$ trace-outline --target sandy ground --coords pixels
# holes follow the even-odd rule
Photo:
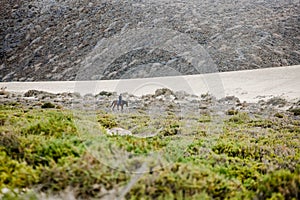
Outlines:
[[[168,88],[174,91],[185,91],[191,94],[200,95],[206,93],[212,94],[218,98],[221,98],[225,96],[237,96],[241,101],[254,102],[263,99],[265,100],[275,96],[279,96],[288,100],[300,99],[300,65],[286,67],[270,68],[255,70],[238,71],[197,75],[155,78],[139,79],[118,80],[100,81],[79,81],[35,82],[1,82],[0,87],[7,87],[6,91],[25,92],[31,89],[47,91],[52,93],[71,92],[78,92],[83,95],[89,93],[96,94],[102,91],[108,91],[120,93],[127,92],[139,96],[154,93],[155,90],[159,88]]]

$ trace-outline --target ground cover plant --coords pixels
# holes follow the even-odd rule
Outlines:
[[[277,110],[266,115],[259,112],[255,113],[243,110],[232,109],[224,110],[223,115],[216,115],[213,111],[202,113],[197,110],[193,112],[178,110],[176,106],[165,105],[167,111],[161,114],[150,112],[146,108],[133,110],[126,112],[111,111],[99,108],[92,110],[80,110],[76,111],[56,105],[52,101],[53,106],[45,106],[44,102],[33,106],[11,101],[0,106],[0,186],[2,199],[49,199],[53,197],[64,199],[72,197],[79,199],[113,199],[117,198],[126,199],[300,199],[300,120],[293,112]],[[114,128],[118,128],[131,131],[131,134],[125,136],[107,134]]]

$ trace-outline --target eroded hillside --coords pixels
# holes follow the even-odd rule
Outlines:
[[[144,1],[135,0],[127,1],[90,1],[68,0],[64,1],[52,0],[17,1],[1,0],[0,46],[0,81],[31,81],[54,80],[105,79],[112,79],[204,73],[219,71],[227,71],[291,65],[296,65],[300,63],[300,22],[300,5],[298,0],[287,1],[283,0],[271,1],[266,0],[254,1],[241,0],[215,1],[211,0],[197,1],[180,0]],[[79,73],[88,74],[83,76]]]

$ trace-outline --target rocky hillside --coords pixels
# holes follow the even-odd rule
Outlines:
[[[0,47],[0,81],[29,81],[60,80],[107,79],[131,78],[203,73],[272,67],[300,64],[300,5],[298,0],[278,0],[274,1],[266,0],[253,1],[243,0],[229,0],[225,1],[205,0],[201,1],[191,0],[180,0],[176,1],[166,0],[132,0],[128,1],[102,0],[94,0],[90,1],[82,0],[42,0],[20,1],[1,0]]]

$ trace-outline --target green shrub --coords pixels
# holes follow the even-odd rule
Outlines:
[[[275,117],[280,118],[284,118],[284,114],[278,112],[274,114]]]
[[[7,115],[5,115],[1,113],[0,114],[0,126],[4,126],[7,119]]]
[[[113,93],[112,92],[102,91],[97,95],[104,96],[109,96],[107,97],[112,96]]]
[[[109,166],[105,166],[89,153],[85,153],[79,158],[68,157],[61,160],[57,163],[51,163],[49,167],[44,167],[40,168],[40,175],[39,183],[43,190],[55,192],[64,190],[68,187],[74,188],[74,191],[77,198],[83,199],[87,199],[91,197],[96,197],[100,198],[101,195],[104,195],[99,191],[106,190],[110,190],[118,188],[120,185],[124,185],[128,179],[126,174],[109,168]]]
[[[226,111],[226,114],[229,115],[237,115],[239,113],[238,110],[232,109],[230,109]]]
[[[217,175],[211,171],[201,166],[198,167],[187,164],[179,163],[174,163],[164,168],[159,171],[154,172],[154,175],[147,175],[143,176],[137,184],[136,183],[127,195],[126,194],[126,199],[196,199],[200,197],[211,199],[228,199],[237,195],[240,191],[235,189],[240,187],[238,183],[231,180],[227,180],[222,177]]]
[[[214,146],[212,148],[213,151],[218,154],[225,154],[230,157],[234,157],[243,158],[241,159],[249,158],[257,160],[260,160],[263,156],[267,154],[268,156],[270,153],[267,149],[261,148],[257,145],[256,144],[252,144],[240,143],[232,141],[220,141]]]
[[[197,114],[189,116],[177,117],[174,113],[170,112],[163,115],[150,115],[146,112],[108,114],[103,111],[97,111],[98,122],[104,127],[99,127],[98,123],[91,123],[98,129],[111,128],[117,126],[129,129],[136,128],[136,133],[160,132],[157,136],[146,138],[140,138],[133,136],[109,136],[89,133],[90,129],[80,132],[75,127],[73,112],[58,110],[28,109],[24,110],[19,108],[0,105],[1,112],[0,116],[4,116],[5,122],[0,128],[0,189],[7,188],[17,191],[4,196],[0,194],[0,199],[25,199],[36,198],[25,192],[32,189],[41,188],[40,192],[52,195],[59,194],[69,187],[77,199],[100,199],[105,192],[116,191],[121,191],[135,175],[115,170],[99,161],[96,156],[103,156],[99,152],[103,153],[121,148],[130,159],[125,167],[130,170],[139,168],[144,160],[134,159],[141,158],[148,160],[149,155],[161,155],[161,159],[147,165],[147,173],[143,173],[127,194],[125,199],[278,199],[297,199],[299,195],[300,151],[299,150],[299,122],[297,118],[286,115],[283,119],[260,116],[252,120],[247,114],[240,113],[226,117],[230,118],[222,129],[214,129],[216,120],[212,116],[199,118]],[[90,118],[85,119],[75,116],[76,120],[87,122]],[[185,143],[187,148],[181,149],[180,142]],[[196,134],[203,130],[204,134]],[[91,149],[93,156],[88,152]],[[165,137],[175,135],[175,137]]]
[[[146,154],[151,152],[158,151],[167,146],[167,145],[169,141],[167,140],[161,140],[160,137],[139,138],[138,138],[130,136],[126,136],[128,137],[122,137],[122,140],[120,141],[119,137],[113,137],[109,138],[114,142],[117,143],[120,148],[124,149],[129,152],[131,152],[137,154]]]
[[[203,141],[201,140],[197,140],[195,141],[189,145],[186,151],[189,155],[199,155],[201,147],[202,147],[203,143]]]
[[[271,198],[278,195],[279,194],[286,199],[295,199],[299,197],[300,193],[300,174],[298,173],[294,174],[289,171],[285,170],[278,170],[280,171],[275,171],[269,174],[266,174],[259,183],[257,194],[260,199],[264,199]]]
[[[69,138],[69,140],[63,140],[59,138],[55,139],[53,139],[45,141],[46,142],[36,143],[35,147],[31,146],[31,149],[27,149],[25,153],[25,157],[24,158],[28,164],[35,166],[42,165],[48,165],[52,162],[57,162],[61,159],[65,157],[78,157],[82,154],[85,149],[84,145],[82,144],[78,144],[80,140],[77,138]]]
[[[44,109],[49,108],[55,108],[55,105],[54,104],[50,102],[47,102],[45,103],[40,107]]]
[[[1,150],[6,152],[7,154],[13,158],[17,159],[22,153],[23,156],[22,147],[21,149],[20,139],[14,134],[8,132],[8,133],[3,132],[3,133],[0,134],[0,148]]]
[[[197,120],[201,123],[207,123],[212,121],[212,119],[210,115],[203,115]]]
[[[58,111],[50,111],[52,112],[47,112],[43,114],[43,119],[38,116],[36,116],[33,120],[32,119],[30,124],[21,129],[21,133],[24,135],[31,135],[29,134],[38,135],[42,135],[59,137],[64,136],[73,135],[77,135],[77,130],[70,114],[65,113]]]
[[[241,112],[237,114],[232,116],[228,121],[231,122],[238,124],[240,124],[247,123],[250,119],[249,115],[246,113]]]
[[[181,131],[180,122],[176,120],[166,120],[164,123],[164,128],[160,131],[160,135],[165,136],[171,136],[179,134]]]
[[[113,128],[117,126],[116,118],[112,115],[108,114],[102,114],[104,115],[99,115],[98,117],[98,121],[101,125],[102,126],[106,128],[110,128],[109,129]]]
[[[300,114],[300,108],[293,108],[288,110],[293,113],[295,116],[299,116]]]
[[[37,183],[39,175],[38,172],[24,162],[19,162],[16,160],[10,158],[4,151],[0,151],[0,188],[6,187],[13,188],[17,188],[28,187],[32,186],[36,183]]]
[[[276,126],[275,122],[274,122],[269,119],[262,119],[258,120],[253,120],[249,121],[248,125],[254,127],[269,128],[273,127],[275,124]]]

